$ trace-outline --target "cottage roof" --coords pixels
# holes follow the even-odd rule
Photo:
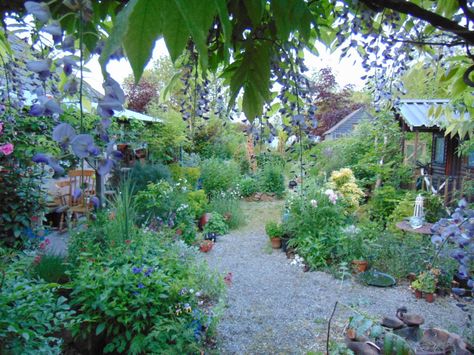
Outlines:
[[[439,127],[439,122],[446,121],[446,117],[442,114],[435,118],[433,111],[438,107],[446,107],[450,100],[445,99],[405,99],[400,101],[396,108],[400,114],[400,118],[409,126],[410,130],[425,128]]]
[[[372,118],[372,116],[366,111],[364,107],[362,107],[354,111],[345,117],[335,125],[328,130],[322,134],[325,136],[332,133],[347,122],[351,120],[354,120],[359,121],[366,118]]]

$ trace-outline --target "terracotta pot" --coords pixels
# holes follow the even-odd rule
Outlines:
[[[361,273],[366,271],[368,267],[368,262],[364,260],[353,260],[352,263],[356,272]]]
[[[415,296],[417,299],[421,299],[422,297],[422,291],[418,290],[414,290]]]
[[[275,238],[271,238],[271,242],[272,246],[273,249],[277,249],[281,248],[281,238],[279,237],[273,237]]]
[[[425,301],[429,303],[433,303],[434,301],[434,294],[432,293],[425,293],[424,295]]]
[[[200,245],[200,247],[199,247],[201,252],[205,252],[205,253],[209,252],[212,248],[214,244],[212,241],[206,240],[207,241],[203,241]]]

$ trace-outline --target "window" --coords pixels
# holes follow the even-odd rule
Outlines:
[[[471,151],[468,155],[468,167],[473,168],[474,168],[474,151]]]
[[[440,136],[436,137],[435,138],[435,143],[434,162],[440,164],[446,163],[445,162],[445,138]]]

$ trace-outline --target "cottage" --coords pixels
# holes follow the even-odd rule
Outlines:
[[[374,118],[369,114],[365,108],[361,107],[351,113],[345,117],[335,125],[325,132],[323,134],[325,140],[332,140],[346,136],[350,135],[354,129],[354,127],[358,124],[363,120],[369,120]]]

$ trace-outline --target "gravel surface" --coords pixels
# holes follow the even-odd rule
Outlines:
[[[248,220],[247,226],[226,236],[220,237],[212,251],[205,256],[210,266],[224,275],[232,272],[232,284],[228,288],[228,305],[218,327],[218,352],[222,354],[304,354],[309,351],[324,351],[326,338],[327,321],[336,301],[353,307],[359,311],[376,317],[387,315],[394,316],[397,308],[405,305],[411,313],[419,313],[425,317],[425,326],[435,326],[460,333],[464,331],[466,316],[455,304],[455,300],[448,298],[436,299],[435,303],[431,304],[415,298],[406,285],[383,289],[363,286],[351,280],[342,281],[324,272],[303,272],[301,268],[291,264],[282,251],[272,251],[264,230],[265,221],[271,218],[276,219],[281,209],[281,201],[267,203],[245,203]],[[352,312],[344,307],[338,307],[333,323],[333,327],[338,335]]]

